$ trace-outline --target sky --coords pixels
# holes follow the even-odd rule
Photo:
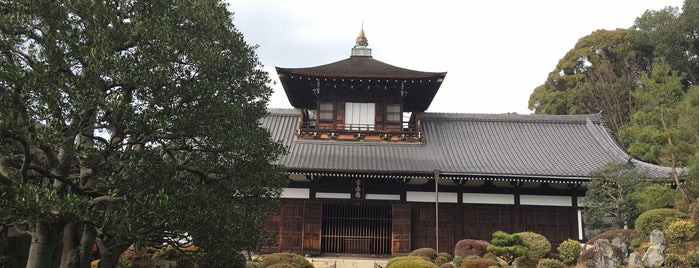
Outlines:
[[[348,58],[358,33],[363,27],[374,59],[399,67],[425,72],[448,72],[446,77],[427,112],[499,114],[508,113],[531,114],[528,105],[529,96],[536,87],[544,83],[549,73],[554,70],[557,63],[581,38],[601,29],[631,28],[636,18],[648,10],[660,10],[667,6],[682,7],[683,0],[535,0],[531,1],[513,0],[483,0],[477,1],[431,0],[427,1],[359,0],[346,1],[316,0],[227,0],[233,14],[233,22],[248,44],[258,46],[256,52],[265,71],[269,72],[274,91],[269,104],[269,108],[291,108],[274,67],[299,68],[327,64]]]

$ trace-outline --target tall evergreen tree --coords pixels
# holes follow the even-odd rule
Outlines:
[[[93,241],[98,243],[102,256],[100,267],[114,267],[121,252],[130,244],[192,243],[204,250],[212,267],[232,267],[240,250],[252,248],[260,236],[264,213],[272,206],[285,180],[281,168],[273,164],[283,150],[258,123],[265,114],[270,91],[268,74],[262,71],[253,46],[248,45],[232,23],[232,15],[223,2],[214,0],[96,1],[79,0],[61,1],[46,0],[18,1],[3,1],[0,17],[0,199],[0,220],[32,235],[28,267],[89,267],[89,254]]]
[[[621,140],[631,154],[645,161],[672,167],[672,174],[678,189],[687,202],[691,202],[688,195],[684,192],[677,169],[686,165],[693,151],[693,142],[690,134],[680,130],[680,104],[683,100],[685,95],[685,89],[683,82],[685,78],[684,74],[673,70],[662,58],[657,60],[651,71],[642,75],[642,86],[636,89],[632,94],[638,105],[638,109],[631,117],[631,122],[619,132]]]

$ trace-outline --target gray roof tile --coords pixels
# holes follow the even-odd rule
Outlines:
[[[423,143],[414,144],[364,141],[351,142],[345,141],[296,140],[295,133],[300,112],[294,109],[270,109],[270,114],[261,123],[272,132],[272,138],[287,145],[290,153],[280,158],[280,162],[290,170],[303,171],[364,172],[410,174],[430,174],[436,169],[446,176],[491,176],[495,177],[583,179],[593,170],[609,162],[627,162],[630,158],[615,142],[604,126],[600,115],[540,115],[425,113],[419,114],[424,134]],[[671,169],[641,162],[637,160],[631,160],[639,168],[645,170],[658,177],[669,176]]]

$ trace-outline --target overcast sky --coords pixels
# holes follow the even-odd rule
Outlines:
[[[277,77],[274,67],[301,68],[330,63],[348,58],[356,37],[363,25],[373,58],[395,66],[421,71],[449,72],[427,112],[494,113],[532,113],[527,107],[529,97],[535,88],[544,82],[559,60],[583,37],[598,29],[629,28],[645,10],[658,10],[668,6],[682,7],[682,0],[533,0],[469,1],[439,0],[419,1],[353,0],[349,1],[265,0],[228,0],[234,15],[234,24],[244,35],[249,44],[258,46],[257,55],[275,83],[274,90],[269,106],[273,108],[291,108]]]

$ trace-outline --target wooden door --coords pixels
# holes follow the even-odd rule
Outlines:
[[[289,200],[290,201],[284,203],[281,207],[281,215],[279,239],[279,251],[298,252],[301,250],[303,219],[302,209],[303,203]]]
[[[411,246],[411,208],[410,204],[394,204],[392,208],[392,255],[397,256],[406,255],[410,253],[412,249]]]
[[[321,251],[322,216],[322,204],[318,202],[313,202],[308,201],[304,202],[303,219],[302,254],[319,255]]]

